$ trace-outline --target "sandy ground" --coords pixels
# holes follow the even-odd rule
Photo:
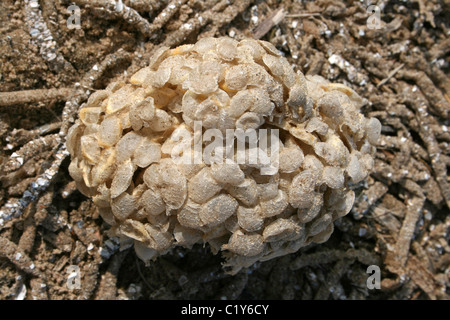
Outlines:
[[[448,299],[450,291],[450,192],[448,170],[450,163],[449,133],[450,89],[449,68],[450,34],[450,0],[382,1],[370,8],[370,2],[330,0],[308,1],[193,0],[183,1],[126,0],[120,13],[107,1],[5,0],[0,2],[0,205],[4,220],[0,227],[0,299],[376,299]],[[307,247],[296,253],[256,265],[232,277],[221,270],[222,257],[212,255],[208,247],[196,246],[191,250],[178,248],[146,267],[130,249],[119,251],[116,239],[108,237],[108,228],[90,201],[77,191],[68,173],[69,158],[58,153],[61,132],[66,132],[78,107],[92,91],[104,88],[109,82],[132,73],[146,64],[153,50],[161,45],[173,46],[194,42],[203,36],[259,37],[276,45],[296,68],[306,74],[319,74],[332,81],[347,84],[368,101],[362,111],[365,115],[378,117],[383,125],[373,172],[367,181],[356,186],[357,199],[352,212],[337,222],[334,234],[326,244]],[[73,2],[80,8],[81,28],[67,28],[75,21],[67,9]],[[370,275],[380,276],[380,288],[369,289],[367,283]]]

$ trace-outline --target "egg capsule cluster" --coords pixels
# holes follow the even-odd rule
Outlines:
[[[70,130],[67,139],[67,147],[71,155],[69,171],[81,192],[91,197],[103,218],[121,238],[134,242],[137,255],[146,262],[178,246],[189,248],[198,243],[208,243],[214,254],[222,250],[226,265],[232,273],[257,262],[294,252],[312,242],[321,243],[327,240],[333,231],[333,221],[349,212],[354,202],[354,193],[349,186],[366,178],[373,165],[374,146],[380,133],[379,120],[366,118],[358,111],[363,101],[354,91],[344,85],[333,84],[318,76],[308,77],[296,72],[272,44],[264,41],[248,40],[237,41],[225,38],[203,38],[193,45],[185,45],[172,49],[164,47],[157,50],[150,60],[148,67],[141,69],[126,82],[116,82],[90,96],[79,112],[79,118]],[[229,130],[279,130],[275,138],[278,144],[276,170],[262,175],[262,163],[241,163],[235,155],[219,161],[182,162],[173,158],[174,150],[180,146],[180,136],[188,131],[190,137],[182,141],[183,150],[192,150],[197,142],[204,150],[212,141],[207,139],[200,140],[194,129],[200,123],[200,136],[210,129],[224,134]]]

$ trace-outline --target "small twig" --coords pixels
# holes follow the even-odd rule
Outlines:
[[[389,81],[399,70],[403,68],[405,64],[403,62],[402,64],[390,72],[386,78],[381,81],[377,84],[377,88],[381,87],[383,85]]]
[[[284,18],[286,14],[283,8],[281,8],[273,12],[255,29],[253,37],[255,39],[260,39],[266,34],[270,31],[270,29],[281,22]]]
[[[0,92],[0,106],[10,106],[20,104],[34,103],[54,99],[63,99],[71,95],[74,89],[68,88],[60,88],[56,89],[44,89],[28,90],[8,92]]]
[[[288,18],[304,18],[316,16],[320,16],[322,14],[320,13],[300,13],[298,14],[286,14],[285,17]]]

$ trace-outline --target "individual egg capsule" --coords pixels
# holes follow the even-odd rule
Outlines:
[[[248,81],[248,77],[247,70],[241,66],[237,65],[226,69],[225,74],[224,82],[225,86],[225,91],[229,90],[234,91],[239,91],[239,92],[245,89],[247,85]]]
[[[335,121],[339,124],[342,120],[344,113],[344,109],[339,99],[337,99],[336,94],[330,93],[332,92],[327,92],[318,100],[317,105],[317,109],[322,115]],[[339,94],[342,95],[344,94]]]
[[[216,49],[218,54],[223,60],[227,61],[231,61],[235,59],[238,53],[237,48],[237,44],[239,43],[235,40],[227,37],[223,37],[218,39],[217,40],[217,45]]]
[[[322,174],[322,179],[325,184],[329,187],[333,189],[338,189],[343,187],[345,182],[344,173],[343,169],[339,167],[327,166],[325,166],[325,167]]]
[[[326,142],[317,142],[314,146],[314,150],[317,155],[325,160],[329,165],[336,166],[346,166],[349,160],[349,152],[347,148],[339,137],[335,134],[329,136]]]
[[[97,138],[100,145],[106,147],[110,147],[114,145],[119,141],[122,136],[122,124],[119,118],[115,116],[110,116],[104,118],[100,125],[99,130],[97,134]]]
[[[127,190],[130,185],[135,171],[135,167],[131,161],[132,160],[128,160],[118,165],[117,169],[113,177],[111,185],[111,198],[115,198]]]
[[[251,108],[254,102],[254,99],[249,90],[242,90],[238,92],[230,99],[230,102],[229,107],[227,111],[228,115],[232,117],[237,118],[244,114],[244,112],[245,112]]]
[[[264,54],[262,58],[262,59],[264,63],[268,69],[271,73],[273,75],[277,77],[282,77],[284,74],[284,68],[279,58],[271,54]]]
[[[211,168],[210,172],[212,177],[218,182],[223,184],[238,185],[244,181],[245,176],[243,172],[240,168],[238,164],[231,160],[227,160],[222,163],[215,163],[211,164]]]
[[[323,213],[321,216],[312,221],[308,228],[308,236],[314,236],[320,233],[326,229],[329,224],[332,224],[332,215],[329,213]]]
[[[222,185],[214,179],[211,175],[209,167],[205,167],[198,172],[195,176],[188,181],[188,192],[189,198],[198,203],[204,203],[221,191]]]
[[[129,194],[125,192],[113,199],[112,198],[111,204],[111,208],[112,212],[116,218],[120,221],[122,221],[126,219],[136,211],[137,207],[137,205],[134,198]]]
[[[197,94],[209,94],[216,91],[218,87],[219,80],[222,76],[223,71],[222,67],[219,63],[212,61],[203,61],[189,74],[187,82],[187,88]]]
[[[109,148],[102,151],[99,163],[92,168],[92,185],[97,186],[105,182],[110,180],[113,175],[116,168],[116,152],[114,148]]]
[[[143,136],[133,131],[130,131],[121,138],[116,145],[116,149],[117,155],[116,162],[120,163],[127,160],[131,160],[131,158],[138,147],[142,142]]]
[[[151,190],[153,189],[147,189],[142,195],[139,201],[141,206],[143,206],[148,214],[155,216],[165,212],[166,208],[165,204],[163,200],[159,191]]]
[[[101,107],[102,102],[108,97],[108,91],[106,90],[98,90],[94,92],[89,96],[87,103],[86,102],[87,107]]]
[[[171,159],[161,159],[161,172],[159,185],[161,191],[161,195],[167,207],[167,211],[178,209],[183,205],[187,197],[187,182],[185,178],[176,168],[176,166]]]
[[[126,236],[130,238],[144,243],[150,240],[150,237],[146,229],[144,224],[138,221],[130,219],[125,219],[127,220],[122,221],[119,226],[119,231],[121,234]]]
[[[143,84],[144,87],[161,88],[169,81],[171,74],[171,68],[168,66],[158,66],[160,67],[156,70],[158,71],[151,71],[151,72],[145,80]]]
[[[325,204],[328,210],[333,213],[333,219],[339,218],[349,213],[354,203],[355,199],[355,194],[353,190],[348,190],[336,189],[338,190],[333,190],[326,196],[325,200]]]
[[[255,205],[259,199],[258,198],[258,191],[256,182],[252,179],[246,178],[242,183],[236,186],[226,186],[225,188],[229,193],[232,196],[248,207],[251,207]]]
[[[197,203],[189,199],[188,199],[184,205],[179,211],[176,217],[181,226],[191,229],[202,230],[204,224],[200,218],[199,214],[202,209],[202,204]]]
[[[304,231],[304,229],[301,224],[298,224],[290,219],[280,218],[274,221],[267,226],[264,230],[262,234],[265,242],[275,242],[282,241],[293,240],[300,237]]]
[[[239,226],[243,229],[249,232],[254,232],[259,230],[263,227],[264,223],[264,219],[261,213],[261,208],[258,204],[257,206],[249,208],[243,206],[239,206],[237,210],[237,217]]]
[[[236,128],[241,129],[245,132],[246,131],[250,129],[251,130],[255,130],[259,128],[265,121],[263,117],[259,114],[254,112],[245,112],[236,122]]]
[[[93,197],[93,201],[96,206],[100,208],[110,208],[111,204],[110,203],[111,199],[110,190],[111,189],[107,188],[106,184],[103,184],[96,188],[98,193],[94,196]]]
[[[126,107],[127,107],[131,104],[130,97],[135,89],[130,85],[125,85],[119,89],[109,96],[108,101],[107,99],[106,112],[107,114],[111,114],[119,111]]]
[[[250,111],[251,111],[264,116],[271,114],[275,106],[273,102],[270,99],[270,97],[268,93],[264,90],[260,88],[251,88],[253,89],[249,89],[249,93],[253,98],[253,103],[251,107],[250,106]]]
[[[295,176],[292,181],[291,185],[289,189],[289,203],[295,208],[306,208],[310,207],[314,198],[314,185],[315,187],[314,175],[308,170],[304,170]]]
[[[281,150],[279,157],[279,171],[281,172],[288,173],[293,172],[299,168],[302,164],[304,160],[304,154],[300,147],[296,143],[292,143]]]
[[[323,163],[315,156],[310,154],[309,154],[307,155],[306,155],[302,164],[302,169],[306,171],[306,170],[310,172],[313,176],[313,180],[316,181],[315,185],[321,184],[322,180],[322,174],[324,167]]]
[[[361,181],[366,177],[366,173],[367,173],[360,161],[361,156],[360,152],[359,152],[355,150],[350,154],[350,160],[345,170],[353,183],[357,183]]]
[[[79,112],[79,116],[82,122],[86,125],[93,124],[97,124],[99,120],[101,112],[101,108],[99,107],[82,107]]]
[[[289,204],[288,197],[284,191],[280,190],[278,190],[278,195],[274,198],[269,200],[263,201],[260,202],[261,212],[264,217],[270,217],[275,216],[280,214],[286,209]]]
[[[133,154],[133,163],[139,167],[144,168],[148,167],[150,164],[160,162],[161,158],[161,146],[158,142],[154,142],[147,138],[143,138],[140,145],[136,148]]]
[[[203,224],[207,227],[213,227],[221,224],[231,216],[235,213],[238,207],[238,202],[234,198],[229,195],[225,194],[219,194],[213,198],[203,205],[199,213],[199,217]]]
[[[323,199],[323,194],[321,193],[315,193],[313,197],[312,203],[310,207],[301,209],[298,209],[297,214],[300,223],[307,223],[311,221],[317,217],[321,211],[323,207],[324,202]]]
[[[279,50],[271,43],[267,41],[261,40],[257,40],[258,42],[266,51],[267,52],[275,56],[281,56],[281,54]]]
[[[263,56],[265,52],[264,48],[255,40],[251,39],[243,39],[245,40],[241,40],[238,44],[238,48],[239,56],[250,56],[255,61],[261,61]],[[246,60],[242,62],[251,62]]]
[[[180,245],[186,248],[192,248],[193,245],[201,241],[202,241],[201,231],[193,230],[194,229],[187,228],[178,223],[177,223],[174,228],[173,232],[174,236],[176,242],[175,243],[176,245]]]
[[[80,140],[81,144],[81,151],[84,157],[90,164],[94,164],[98,163],[99,160],[101,155],[101,149],[98,143],[98,141],[95,135],[96,134],[91,134],[87,135],[81,136]]]
[[[170,115],[165,111],[160,109],[156,109],[155,111],[155,115],[149,122],[148,120],[148,125],[151,129],[152,130],[156,132],[161,132],[169,130],[174,127],[177,123],[178,122],[175,116]],[[145,127],[145,123],[144,121],[144,125]]]
[[[251,234],[246,234],[240,230],[234,232],[230,238],[228,243],[222,246],[222,249],[229,250],[234,253],[239,255],[248,257],[255,256],[259,254],[263,251],[264,247],[263,236],[257,233]]]
[[[211,51],[215,51],[217,45],[217,41],[215,38],[211,37],[206,37],[198,40],[194,45],[191,50],[200,54],[205,54]]]
[[[166,232],[162,231],[155,227],[151,224],[148,223],[144,225],[150,237],[150,240],[148,246],[153,249],[157,250],[159,252],[163,252],[171,248],[173,240],[173,236],[168,232]]]
[[[370,144],[375,145],[376,145],[380,136],[381,132],[381,124],[379,120],[375,118],[371,118],[366,120],[365,129],[367,138]]]
[[[333,223],[329,223],[323,231],[311,237],[310,236],[311,241],[318,244],[326,242],[330,237],[334,230],[334,225]]]
[[[78,121],[73,125],[72,125],[68,131],[66,141],[66,145],[67,149],[72,156],[72,157],[76,155],[77,155],[80,150],[80,139],[83,134],[84,129],[84,125]]]
[[[134,241],[134,246],[136,254],[146,265],[152,260],[153,260],[158,256],[158,252],[154,249],[147,247],[147,245],[139,241]]]

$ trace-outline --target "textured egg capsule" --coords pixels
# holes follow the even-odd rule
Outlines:
[[[121,223],[119,227],[119,231],[124,235],[135,240],[142,242],[147,242],[150,238],[150,237],[145,227],[145,225],[138,221],[130,219],[127,219]]]
[[[321,216],[317,218],[312,222],[310,227],[308,230],[308,236],[314,236],[320,233],[326,229],[328,225],[332,223],[332,215],[328,213],[326,213]]]
[[[249,257],[257,255],[261,253],[264,248],[263,236],[259,234],[245,234],[241,230],[235,231],[230,238],[229,243],[223,246],[223,249],[228,250],[236,254]]]
[[[125,192],[119,196],[111,200],[111,208],[112,212],[117,219],[120,220],[124,220],[130,216],[136,209],[137,206],[134,198],[129,194]]]
[[[223,252],[224,266],[229,273],[234,273],[259,261],[265,261],[295,252],[306,245],[327,241],[334,229],[333,222],[349,212],[355,200],[355,193],[350,189],[368,176],[374,164],[375,146],[382,130],[378,119],[364,117],[360,108],[366,101],[344,84],[334,84],[319,76],[305,76],[300,72],[296,72],[274,45],[265,41],[249,39],[238,41],[227,37],[209,38],[175,48],[162,47],[156,50],[143,69],[139,70],[128,79],[113,82],[105,89],[94,92],[80,109],[79,117],[68,132],[66,146],[72,157],[68,169],[81,193],[91,198],[104,221],[111,225],[110,234],[118,236],[123,244],[134,244],[136,255],[147,263],[177,247],[191,248],[195,245],[208,245],[213,253]]]
[[[343,171],[340,167],[326,166],[323,171],[322,178],[323,182],[328,185],[329,188],[335,189],[342,188],[344,184],[344,176]]]
[[[284,240],[288,239],[292,239],[296,237],[299,237],[303,230],[302,226],[289,219],[279,218],[273,222],[268,225],[264,230],[263,234],[264,241],[269,242],[275,242]]]
[[[148,167],[152,163],[158,163],[161,159],[161,146],[158,142],[154,142],[147,138],[143,138],[139,146],[135,150],[133,154],[133,163],[139,167],[144,168]]]
[[[176,241],[177,245],[179,245],[190,249],[195,244],[201,241],[202,239],[202,235],[200,231],[192,230],[194,229],[187,228],[179,224],[176,224],[173,231],[175,241]]]
[[[204,203],[218,193],[222,188],[221,184],[218,183],[211,175],[209,167],[205,167],[196,174],[193,178],[189,180],[188,185],[188,192],[189,198],[198,203]]]
[[[126,133],[118,142],[116,145],[117,156],[116,161],[119,163],[124,162],[122,161],[130,160],[134,153],[136,149],[141,143],[143,138],[144,137],[133,131],[129,131],[131,132]]]
[[[195,69],[190,73],[187,82],[187,88],[193,92],[197,94],[208,94],[213,92],[217,90],[218,86],[219,79],[222,74],[222,69],[221,65],[216,62],[210,61],[205,61],[199,63]]]
[[[144,207],[146,212],[151,215],[158,215],[164,212],[165,212],[166,208],[165,204],[159,192],[155,191],[151,189],[147,189],[142,195],[140,201],[141,205]]]
[[[264,225],[264,219],[261,214],[261,208],[259,205],[251,208],[247,208],[243,206],[239,206],[237,212],[237,217],[239,226],[243,229],[249,232],[259,231]]]
[[[222,194],[213,198],[206,203],[202,208],[199,214],[200,219],[205,226],[210,227],[216,226],[226,221],[230,216],[234,214],[238,206],[238,202],[234,198],[228,195]]]
[[[264,217],[270,217],[275,216],[280,214],[285,210],[289,203],[288,201],[288,197],[284,191],[280,190],[278,190],[278,195],[274,198],[269,200],[263,201],[260,202],[261,210]]]
[[[218,182],[223,184],[238,185],[243,182],[245,176],[243,172],[240,168],[238,164],[231,160],[218,164],[216,163],[211,164],[211,170],[210,172],[213,178]]]
[[[187,183],[185,178],[177,169],[175,165],[172,160],[166,159],[162,159],[168,161],[161,161],[162,167],[160,170],[164,173],[160,175],[161,177],[159,185],[161,191],[161,195],[164,201],[167,206],[168,210],[178,209],[182,206],[187,196]]]
[[[113,177],[111,185],[111,198],[115,198],[127,190],[131,183],[135,168],[131,160],[127,160],[118,166]]]
[[[310,207],[309,208],[299,209],[298,210],[297,214],[298,218],[301,223],[307,223],[311,221],[318,216],[321,211],[322,208],[324,203],[323,199],[323,195],[320,193],[315,193]]]
[[[177,220],[182,226],[187,228],[194,229],[202,230],[203,224],[199,214],[202,209],[203,204],[199,204],[189,199],[188,199],[184,206],[180,209],[177,215]]]
[[[217,51],[219,55],[223,60],[230,61],[234,60],[237,55],[237,46],[238,42],[235,40],[230,38],[224,37],[218,39],[217,47]]]
[[[106,147],[110,147],[116,144],[122,136],[122,124],[119,118],[115,116],[111,116],[105,118],[101,123],[97,135],[98,141],[100,145]]]
[[[313,199],[314,187],[314,176],[309,169],[301,172],[294,177],[290,186],[289,193],[289,203],[295,208],[306,208],[310,207]]]
[[[279,171],[288,173],[296,170],[302,165],[304,158],[304,154],[300,147],[296,144],[292,144],[282,149],[279,155]]]
[[[146,224],[145,227],[149,235],[150,239],[149,244],[149,248],[153,249],[159,252],[163,252],[169,249],[170,249],[171,245],[172,245],[173,239],[172,235],[168,232],[166,232],[162,231],[150,224]]]
[[[245,89],[247,85],[248,80],[248,76],[247,71],[246,69],[241,67],[242,66],[233,66],[225,71],[225,84],[227,89],[232,90],[239,91]]]
[[[110,148],[103,150],[101,155],[99,163],[93,167],[91,172],[92,178],[92,183],[94,186],[98,186],[103,183],[109,180],[111,176],[113,176],[117,166],[116,163],[116,154],[114,149]]]
[[[253,179],[245,179],[242,183],[236,186],[230,186],[225,188],[229,193],[232,196],[241,202],[246,206],[250,207],[255,205],[258,201],[257,184]]]

